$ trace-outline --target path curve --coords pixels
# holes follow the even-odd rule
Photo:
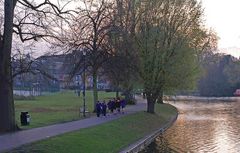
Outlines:
[[[101,118],[96,117],[92,117],[85,119],[59,124],[58,124],[42,127],[26,130],[0,135],[0,152],[1,152],[13,149],[25,144],[31,143],[37,141],[49,138],[55,136],[70,132],[79,130],[85,128],[109,122],[127,115],[142,111],[146,109],[146,100],[143,99],[139,97],[136,97],[137,101],[137,104],[132,106],[128,106],[126,107],[124,115],[120,114],[107,116],[108,117],[99,117]]]

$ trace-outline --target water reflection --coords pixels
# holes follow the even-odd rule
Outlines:
[[[177,102],[172,104],[177,107],[179,111],[179,115],[178,119],[173,126],[164,133],[165,134],[160,136],[143,152],[152,153],[164,153],[171,152],[184,153],[188,152],[199,153],[203,152],[220,153],[239,153],[240,151],[240,102],[212,102],[214,103],[206,102]]]

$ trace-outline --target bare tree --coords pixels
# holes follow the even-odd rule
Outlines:
[[[80,0],[84,6],[79,7],[78,11],[76,11],[77,15],[71,18],[71,21],[68,28],[66,28],[66,32],[62,36],[62,40],[63,44],[68,47],[70,51],[74,51],[78,50],[82,52],[85,51],[86,53],[86,65],[85,69],[89,69],[91,72],[93,80],[93,86],[94,108],[95,111],[95,106],[98,99],[97,81],[98,73],[104,62],[106,62],[108,57],[112,54],[112,50],[108,43],[109,32],[111,31],[112,26],[111,19],[112,3],[105,0]],[[74,72],[77,72],[82,65],[83,67],[83,60],[79,60],[79,61],[76,65]]]
[[[136,24],[135,19],[135,1],[129,0],[115,0],[114,7],[114,12],[112,20],[113,25],[113,29],[110,34],[109,43],[114,51],[114,57],[111,58],[110,64],[108,64],[108,70],[111,70],[108,74],[112,81],[115,80],[115,85],[119,86],[123,89],[126,99],[130,101],[133,97],[132,95],[133,85],[136,81],[138,77],[137,68],[138,61],[136,49],[134,43],[135,28]]]
[[[128,101],[133,100],[131,96],[132,89],[134,81],[135,81],[135,83],[138,78],[137,71],[135,66],[134,59],[129,59],[131,58],[122,55],[116,54],[118,55],[113,56],[108,59],[108,62],[104,63],[103,68],[105,77],[106,75],[109,81],[110,81],[116,92],[116,97],[119,97],[119,92],[120,90],[124,92],[126,100]],[[132,63],[133,65],[130,64]]]
[[[2,7],[4,6],[1,18],[4,19],[1,23],[0,31],[0,99],[1,97],[0,106],[0,132],[12,131],[16,129],[15,117],[13,96],[12,79],[11,59],[12,47],[13,33],[15,33],[20,39],[23,42],[30,40],[37,40],[38,38],[42,38],[46,36],[55,37],[49,34],[48,29],[51,25],[50,21],[57,20],[57,18],[61,18],[61,14],[67,13],[69,12],[64,10],[64,7],[60,7],[60,3],[53,3],[49,0],[36,1],[20,0],[6,0],[4,1],[0,1]]]

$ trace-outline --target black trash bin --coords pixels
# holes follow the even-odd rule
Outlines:
[[[20,118],[21,122],[22,127],[23,126],[31,124],[30,123],[30,116],[28,112],[21,112]]]

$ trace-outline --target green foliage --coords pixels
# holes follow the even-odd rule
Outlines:
[[[224,70],[224,74],[227,76],[228,80],[228,82],[233,86],[237,86],[235,85],[240,84],[240,60],[238,60],[230,62],[228,65],[227,64]]]
[[[239,62],[240,61],[229,55],[213,54],[214,55],[209,55],[209,57],[205,58],[202,65],[204,70],[205,70],[205,75],[202,76],[199,81],[198,87],[200,94],[200,95],[205,96],[218,96],[216,97],[225,96],[233,96],[234,91],[240,87],[240,79],[239,77],[240,73],[239,69],[240,67]]]
[[[144,82],[144,87],[148,97],[153,103],[161,98],[164,91],[170,91],[178,89],[186,89],[193,88],[197,78],[197,74],[199,73],[198,62],[198,58],[199,51],[197,45],[202,46],[199,44],[195,44],[196,42],[200,43],[205,42],[201,39],[206,39],[205,35],[198,35],[204,32],[202,29],[201,21],[202,12],[201,5],[195,0],[184,0],[180,1],[172,0],[163,0],[143,1],[138,1],[137,17],[138,16],[140,21],[137,26],[137,33],[136,38],[138,50],[139,50],[141,75]]]
[[[136,104],[136,100],[132,99],[131,99],[127,101],[127,105],[135,105]]]
[[[165,81],[164,92],[172,92],[178,90],[188,90],[195,89],[197,81],[199,77],[200,69],[197,58],[196,53],[192,48],[184,47],[183,48],[179,48],[175,55],[172,58],[166,65],[166,69],[165,74]]]
[[[45,153],[49,152],[66,153],[64,152],[73,153],[77,152],[82,153],[113,153],[118,152],[125,147],[153,131],[158,129],[162,126],[172,117],[178,113],[176,109],[170,105],[166,104],[162,105],[157,105],[156,110],[156,114],[148,114],[144,112],[141,112],[121,118],[117,120],[107,123],[93,127],[84,129],[74,132],[55,137],[21,147],[10,152],[12,153],[21,152],[29,153],[32,152],[38,152]]]

